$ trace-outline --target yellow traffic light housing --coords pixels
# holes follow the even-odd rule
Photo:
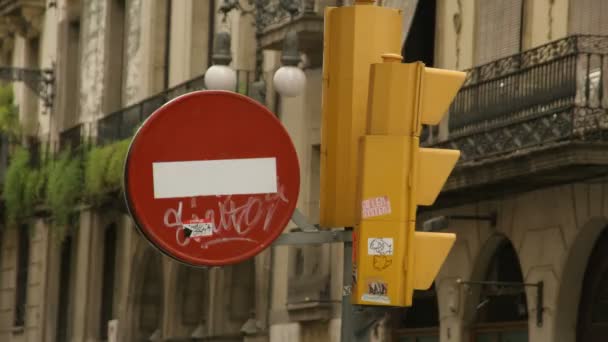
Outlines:
[[[381,55],[387,51],[400,51],[401,45],[402,16],[399,10],[371,5],[366,1],[359,1],[355,5],[336,8],[328,8],[325,13],[323,77],[323,110],[321,157],[320,226],[325,227],[351,227],[356,225],[358,208],[357,199],[358,168],[360,155],[359,150],[359,139],[366,134],[370,64],[382,62]]]
[[[414,231],[417,205],[429,205],[433,203],[459,157],[459,151],[439,149],[420,148],[419,141],[422,124],[438,124],[464,80],[465,73],[439,69],[427,68],[421,63],[401,64],[401,56],[388,54],[383,56],[386,62],[372,65],[371,70],[367,135],[361,139],[361,158],[359,198],[361,206],[359,224],[355,230],[354,258],[356,281],[354,285],[353,302],[357,304],[401,306],[410,306],[414,289],[428,289],[455,241],[455,234],[418,232]]]
[[[355,304],[400,306],[411,306],[413,289],[428,289],[455,241],[455,234],[415,232],[415,225],[417,205],[432,205],[459,157],[459,151],[423,148],[418,145],[422,124],[437,125],[465,79],[465,74],[461,72],[429,68],[420,63],[401,64],[401,56],[384,53],[401,50],[402,15],[400,11],[371,5],[372,0],[356,0],[355,5],[328,9],[325,13],[323,77],[323,106],[321,160],[320,223],[324,227],[355,227],[353,246],[353,263],[355,279],[352,299]]]

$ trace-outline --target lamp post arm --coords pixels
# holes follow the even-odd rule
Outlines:
[[[13,67],[0,67],[0,79],[11,82],[24,82],[26,86],[36,93],[42,100],[46,108],[49,109],[53,107],[55,75],[53,69],[36,69]]]

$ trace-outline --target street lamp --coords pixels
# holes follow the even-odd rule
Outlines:
[[[252,85],[253,96],[264,102],[263,95],[265,88],[265,82],[262,75],[262,63],[263,55],[260,41],[266,27],[277,17],[285,13],[289,14],[292,20],[300,11],[301,0],[281,0],[276,5],[270,0],[247,0],[253,9],[247,11],[241,7],[238,0],[224,0],[218,11],[224,14],[224,21],[228,13],[235,9],[240,11],[242,15],[249,14],[254,15],[256,32],[256,41],[257,45],[256,52],[255,80]],[[299,52],[297,32],[292,29],[287,33],[283,43],[283,51],[281,61],[283,65],[276,72],[273,78],[274,87],[280,95],[287,97],[299,96],[302,92],[306,81],[305,73],[297,66],[301,60]],[[214,37],[222,42],[214,43],[213,65],[207,71],[205,78],[205,83],[208,89],[222,89],[235,91],[236,85],[236,75],[233,70],[228,67],[231,59],[230,55],[230,35],[226,33],[219,33]]]
[[[303,71],[297,66],[301,60],[299,53],[297,32],[294,30],[290,30],[286,35],[283,44],[283,48],[281,61],[283,65],[275,73],[273,80],[274,86],[281,95],[287,97],[293,97],[301,94],[306,82],[306,77]]]
[[[224,90],[235,91],[237,81],[236,72],[228,66],[232,60],[231,53],[231,38],[229,32],[218,32],[215,36],[212,55],[213,65],[206,71],[204,78],[205,85],[207,89],[216,90]]]

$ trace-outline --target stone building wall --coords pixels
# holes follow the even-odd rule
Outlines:
[[[474,308],[480,299],[465,291],[456,279],[471,280],[483,280],[483,273],[495,249],[497,239],[508,239],[513,245],[519,257],[524,283],[544,282],[543,324],[536,326],[537,300],[536,288],[532,287],[526,288],[529,332],[530,341],[555,341],[574,342],[575,338],[579,301],[584,272],[593,244],[608,221],[608,206],[604,193],[608,185],[607,181],[591,184],[579,183],[544,189],[438,212],[431,214],[486,215],[497,212],[498,221],[495,228],[482,221],[451,221],[450,231],[457,233],[457,241],[436,281],[440,308],[442,341],[469,341],[469,327],[474,323]]]
[[[104,96],[103,88],[106,78],[104,73],[105,57],[105,46],[106,8],[107,0],[103,1],[89,0],[82,0],[82,10],[81,33],[83,37],[81,47],[81,68],[80,87],[79,91],[80,97],[80,104],[81,120],[85,122],[92,121],[100,117],[102,112],[102,103]]]

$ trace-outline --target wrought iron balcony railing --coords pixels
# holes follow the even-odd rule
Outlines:
[[[60,133],[59,142],[59,150],[62,151],[69,149],[72,151],[74,151],[79,148],[82,144],[85,136],[84,128],[84,124],[78,124],[66,130],[65,130]]]
[[[133,105],[123,108],[104,117],[97,122],[97,145],[103,145],[131,137],[142,122],[165,103],[172,99],[189,92],[205,89],[204,84],[204,77],[202,75],[153,96]],[[244,94],[249,94],[249,85],[252,80],[253,73],[249,71],[239,70],[237,73],[237,92]]]
[[[608,36],[571,36],[470,70],[464,85],[450,108],[449,127],[450,131],[448,140],[435,144],[442,147],[458,149],[462,152],[461,165],[566,140],[575,141],[608,141]]]

